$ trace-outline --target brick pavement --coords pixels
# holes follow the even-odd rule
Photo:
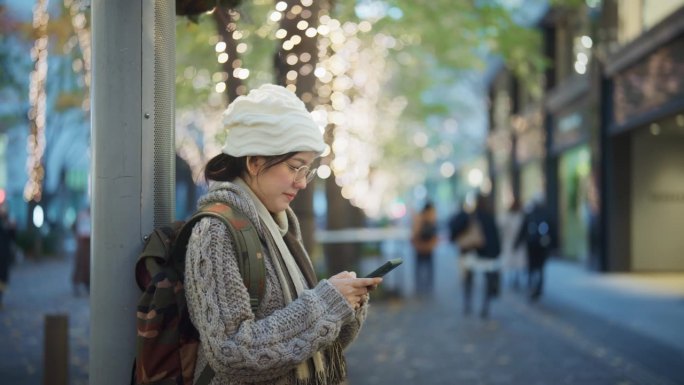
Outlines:
[[[39,262],[25,261],[13,267],[11,271],[9,289],[5,296],[4,307],[0,312],[0,382],[4,385],[36,385],[43,384],[43,363],[44,315],[49,314],[67,314],[69,318],[69,342],[70,356],[69,360],[70,384],[75,385],[87,384],[88,360],[89,308],[87,296],[77,297],[73,295],[70,282],[71,272],[71,263],[67,257]]]
[[[532,307],[517,293],[507,291],[492,307],[490,320],[484,321],[475,316],[464,316],[461,311],[455,259],[443,244],[436,259],[435,295],[419,298],[409,294],[402,298],[373,302],[369,318],[358,339],[347,352],[349,367],[349,385],[382,384],[563,384],[668,385],[684,383],[684,352],[674,344],[670,345],[605,318],[584,311],[550,295]],[[37,263],[26,261],[13,269],[5,306],[0,312],[0,383],[8,385],[42,385],[43,318],[45,314],[66,313],[70,316],[70,384],[87,384],[89,312],[88,297],[73,297],[69,280],[71,271],[69,258]],[[413,264],[409,261],[394,273],[394,284],[410,285]]]
[[[664,373],[645,366],[640,358],[647,358],[649,354],[665,355],[671,351],[662,346],[659,351],[653,344],[644,345],[643,355],[635,357],[618,348],[638,343],[639,339],[628,332],[617,333],[613,324],[614,340],[605,340],[584,332],[583,328],[596,328],[600,320],[592,319],[581,327],[542,307],[532,307],[513,294],[507,294],[494,305],[490,319],[484,321],[476,317],[463,315],[456,301],[424,300],[392,301],[374,304],[368,320],[358,339],[347,352],[350,376],[349,385],[393,384],[596,384],[633,384],[670,385],[682,383],[682,376],[675,378],[677,370],[681,371],[681,363],[675,367],[676,357],[669,357],[671,365]]]
[[[455,258],[443,244],[435,259],[435,294],[426,298],[411,296],[403,300],[377,301],[372,304],[370,315],[359,337],[347,352],[349,367],[349,385],[394,384],[499,384],[664,385],[684,384],[684,351],[615,322],[592,314],[558,299],[548,293],[538,304],[531,304],[519,293],[508,290],[493,304],[489,321],[462,314],[460,292],[458,287]],[[411,276],[405,272],[403,279]]]

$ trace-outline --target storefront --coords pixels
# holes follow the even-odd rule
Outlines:
[[[591,182],[591,153],[589,141],[590,129],[596,122],[590,109],[589,82],[588,77],[579,75],[576,79],[551,93],[547,99],[547,110],[551,118],[551,136],[549,157],[552,165],[556,168],[554,188],[556,195],[553,200],[557,206],[553,208],[556,213],[557,223],[557,252],[559,256],[584,263],[588,263],[590,252],[589,242],[590,222],[595,212],[589,201]]]
[[[606,201],[608,269],[616,271],[684,271],[684,260],[681,256],[684,245],[682,230],[684,226],[684,175],[681,168],[684,163],[684,23],[680,22],[684,14],[683,7],[662,22],[608,58],[605,75],[608,79],[606,93],[612,109],[608,114],[604,145],[607,153],[603,183],[606,187],[602,197]]]
[[[587,144],[582,144],[564,152],[560,157],[559,166],[559,225],[560,247],[559,254],[565,257],[586,262],[589,254],[588,239],[590,215],[592,215],[587,197],[590,162],[590,152]]]

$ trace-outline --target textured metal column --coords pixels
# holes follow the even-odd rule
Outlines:
[[[142,59],[142,105],[143,113],[142,136],[142,155],[143,163],[142,204],[145,215],[142,225],[143,232],[147,233],[154,227],[171,223],[175,212],[175,148],[174,144],[175,76],[175,0],[143,0]]]

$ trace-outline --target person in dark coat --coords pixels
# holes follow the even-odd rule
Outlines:
[[[14,259],[14,248],[13,244],[15,237],[15,229],[13,224],[10,220],[5,207],[1,207],[0,210],[0,309],[3,305],[4,293],[7,287],[9,278],[9,271]]]
[[[79,296],[82,288],[88,293],[90,288],[90,261],[91,257],[90,253],[91,245],[91,223],[90,208],[86,207],[78,213],[77,219],[74,224],[74,228],[77,245],[74,260],[74,267],[72,275],[72,284],[74,295]]]
[[[485,275],[485,283],[482,308],[480,314],[481,318],[488,318],[490,301],[498,295],[499,273],[498,258],[501,251],[501,242],[499,230],[487,196],[478,193],[474,210],[470,212],[463,210],[454,216],[449,224],[451,239],[460,249],[462,261],[461,262],[464,293],[464,313],[469,314],[471,310],[473,281],[475,271],[482,271]],[[481,239],[480,242],[465,244],[464,233],[473,231],[468,226],[478,226]]]
[[[528,285],[530,300],[535,301],[539,299],[543,293],[544,279],[544,267],[549,255],[549,251],[551,246],[551,223],[549,213],[543,198],[537,197],[526,211],[520,231],[516,240],[516,245],[520,245],[524,244],[526,248],[528,265]]]

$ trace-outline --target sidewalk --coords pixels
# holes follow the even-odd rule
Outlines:
[[[555,301],[563,302],[604,319],[668,344],[684,352],[684,273],[617,273],[601,274],[588,271],[572,262],[552,261],[547,268],[548,284],[547,296]]]
[[[492,307],[489,321],[462,315],[461,294],[457,280],[455,251],[450,245],[441,244],[435,257],[435,294],[428,298],[417,298],[410,291],[404,300],[373,302],[367,322],[358,339],[347,352],[351,385],[380,384],[583,384],[654,384],[671,385],[684,383],[684,350],[682,346],[684,317],[684,274],[673,275],[597,274],[589,272],[574,263],[552,260],[547,267],[546,291],[540,302],[531,305],[523,294],[506,288],[502,296]],[[409,255],[405,268],[398,280],[412,279],[413,260]]]
[[[43,374],[44,317],[48,314],[65,314],[69,316],[69,369],[71,385],[88,385],[89,300],[87,296],[75,297],[72,292],[71,285],[72,262],[69,257],[37,262],[25,260],[12,267],[8,291],[5,296],[4,306],[0,313],[0,382],[4,385],[43,385]]]
[[[346,353],[349,364],[349,385],[380,384],[576,384],[665,385],[684,384],[684,274],[595,274],[571,262],[551,261],[547,267],[546,292],[539,303],[530,304],[522,294],[505,288],[502,297],[493,304],[489,321],[462,314],[460,289],[457,278],[457,259],[451,245],[441,243],[435,258],[435,289],[433,295],[419,298],[414,295],[413,258],[408,247],[395,244],[392,254],[404,253],[405,263],[387,276],[384,286],[399,288],[401,298],[373,302],[368,320],[359,337]],[[46,314],[64,313],[69,315],[70,355],[70,384],[88,384],[89,298],[73,296],[70,283],[72,260],[65,258],[40,262],[25,261],[13,268],[4,308],[0,312],[0,383],[10,385],[42,385],[43,320]],[[371,261],[363,269],[372,269],[377,262]]]

